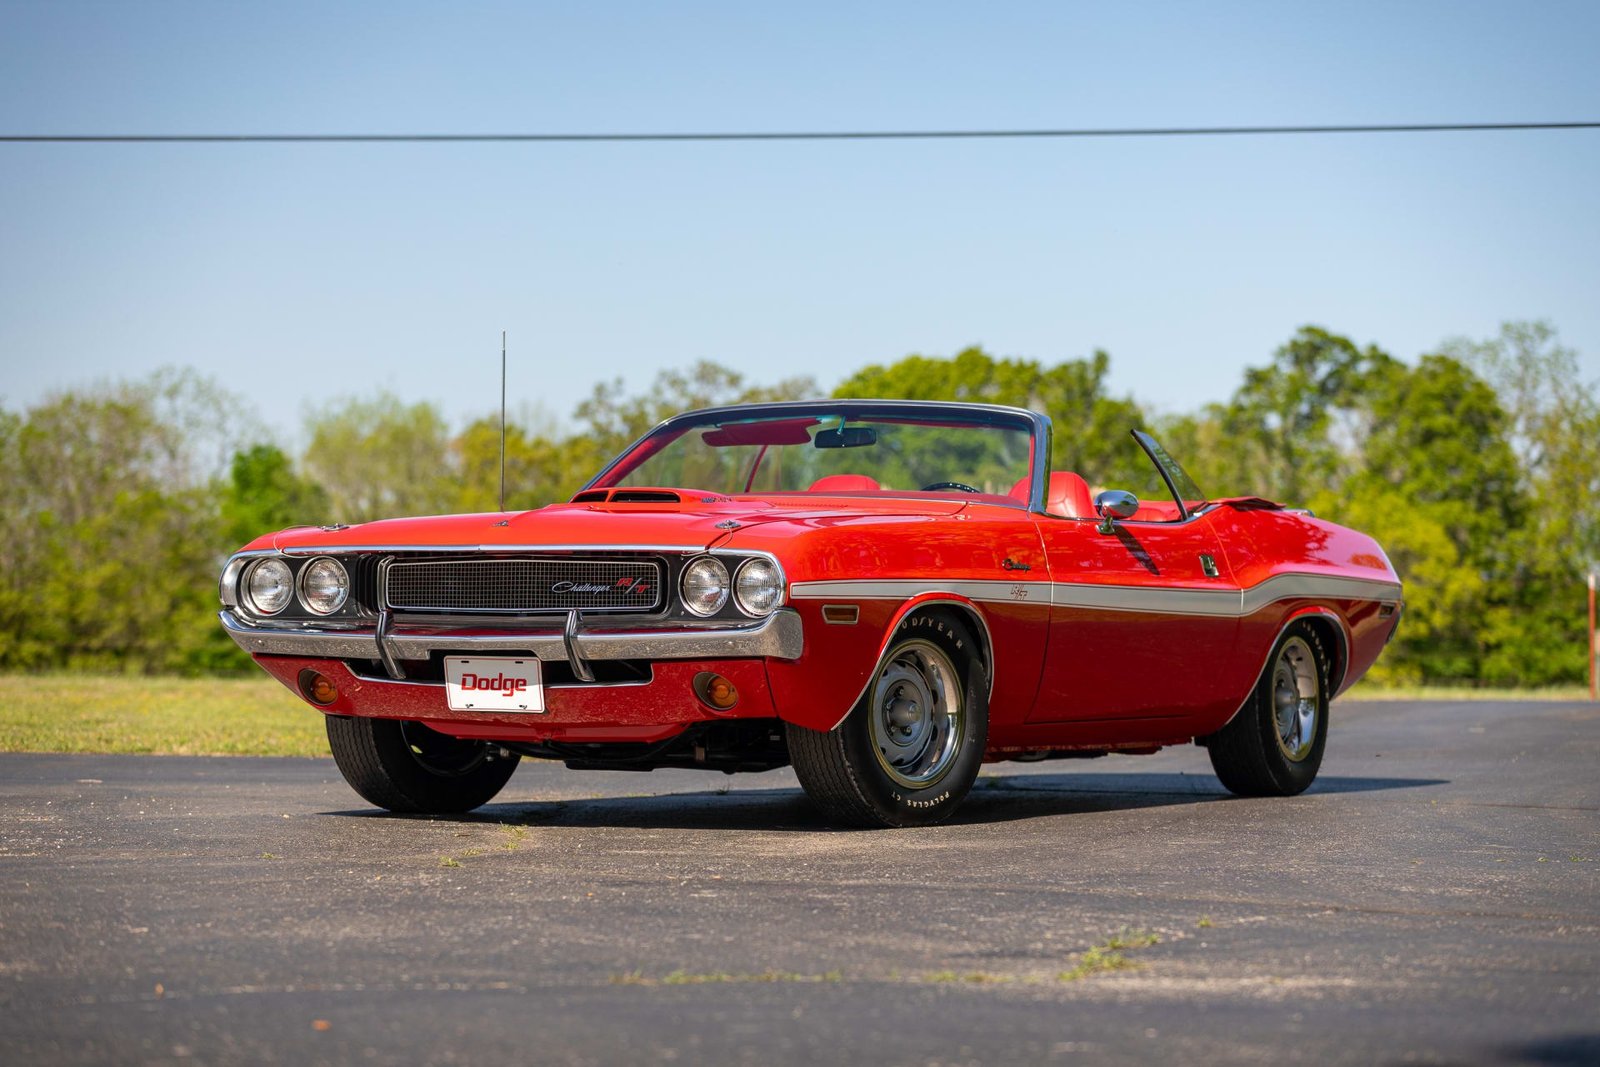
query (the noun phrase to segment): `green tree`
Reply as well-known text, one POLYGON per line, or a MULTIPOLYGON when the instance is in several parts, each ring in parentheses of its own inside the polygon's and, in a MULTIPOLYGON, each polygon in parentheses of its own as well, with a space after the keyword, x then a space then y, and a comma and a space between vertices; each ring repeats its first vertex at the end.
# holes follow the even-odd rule
MULTIPOLYGON (((569 459, 571 449, 554 432, 541 432, 516 423, 507 424, 505 436, 505 503, 508 510, 530 509, 570 498, 576 487, 569 459)), ((498 510, 501 435, 498 415, 476 419, 455 438, 452 447, 461 475, 454 509, 476 513, 498 510)))
POLYGON ((436 406, 425 402, 406 405, 392 394, 383 391, 371 400, 349 399, 312 412, 305 421, 310 441, 303 460, 309 476, 327 492, 332 519, 353 523, 389 517, 443 513, 452 509, 459 481, 452 460, 448 425, 436 406))
POLYGON ((1134 400, 1109 396, 1106 384, 1111 359, 1099 349, 1088 359, 1070 360, 1048 367, 1031 360, 996 358, 979 347, 970 347, 947 359, 912 354, 888 365, 869 365, 843 381, 833 392, 838 397, 968 401, 1026 408, 1051 416, 1053 431, 1052 469, 1075 469, 1092 483, 1127 488, 1147 481, 1153 470, 1128 437, 1129 430, 1145 428, 1144 414, 1134 400))
POLYGON ((294 525, 321 524, 329 521, 327 496, 321 487, 297 475, 288 456, 274 444, 256 444, 233 455, 227 489, 221 500, 221 515, 227 541, 240 546, 260 535, 294 525))
POLYGON ((1370 430, 1369 420, 1363 417, 1363 398, 1400 370, 1398 362, 1373 344, 1361 349, 1349 339, 1315 326, 1304 326, 1276 352, 1269 366, 1247 369, 1245 379, 1228 404, 1208 410, 1209 420, 1221 424, 1211 432, 1222 448, 1212 474, 1229 495, 1257 495, 1292 504, 1301 504, 1314 492, 1338 484, 1349 472, 1348 460, 1360 454, 1361 440, 1370 430))
POLYGON ((1512 682, 1577 680, 1585 676, 1585 572, 1600 562, 1600 402, 1595 385, 1581 381, 1575 352, 1559 344, 1554 328, 1543 322, 1505 323, 1497 337, 1484 341, 1453 340, 1444 349, 1477 371, 1495 389, 1507 411, 1510 443, 1518 458, 1518 478, 1524 504, 1508 554, 1511 564, 1501 579, 1507 590, 1505 608, 1488 618, 1484 673, 1491 680, 1512 682))
MULTIPOLYGON (((665 418, 689 410, 723 405, 809 398, 820 392, 813 378, 803 376, 786 379, 769 386, 749 384, 741 373, 716 363, 702 360, 686 370, 669 369, 659 372, 645 391, 629 396, 622 378, 598 384, 589 398, 578 405, 575 412, 582 429, 582 435, 593 447, 590 456, 604 462, 665 418)), ((598 471, 598 464, 588 474, 598 471)))
POLYGON ((0 418, 0 500, 4 500, 0 558, 0 667, 193 671, 241 661, 215 623, 215 578, 224 547, 216 499, 218 458, 236 427, 250 430, 234 399, 211 383, 190 373, 164 371, 147 379, 54 395, 22 415, 0 418))
POLYGON ((1517 462, 1508 440, 1508 420, 1493 389, 1457 359, 1431 354, 1409 369, 1396 364, 1368 380, 1364 410, 1370 421, 1356 471, 1341 484, 1316 493, 1309 502, 1317 513, 1372 534, 1384 547, 1406 584, 1407 613, 1385 667, 1392 674, 1432 680, 1485 681, 1484 662, 1493 642, 1493 621, 1510 608, 1506 577, 1512 569, 1526 503, 1519 487, 1517 462))

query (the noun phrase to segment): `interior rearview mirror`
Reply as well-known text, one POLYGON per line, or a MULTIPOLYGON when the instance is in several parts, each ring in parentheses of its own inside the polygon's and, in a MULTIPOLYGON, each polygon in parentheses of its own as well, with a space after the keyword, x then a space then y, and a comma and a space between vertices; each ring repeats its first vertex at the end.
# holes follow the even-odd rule
POLYGON ((815 448, 822 449, 864 447, 877 444, 877 430, 871 427, 844 427, 837 429, 825 429, 817 432, 812 441, 815 448))

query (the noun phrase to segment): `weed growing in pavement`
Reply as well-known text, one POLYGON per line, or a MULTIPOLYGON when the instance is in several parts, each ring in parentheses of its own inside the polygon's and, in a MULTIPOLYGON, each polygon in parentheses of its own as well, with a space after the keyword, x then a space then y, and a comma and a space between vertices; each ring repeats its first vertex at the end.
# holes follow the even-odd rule
MULTIPOLYGON (((713 984, 798 983, 837 983, 845 980, 843 973, 837 970, 814 974, 770 970, 756 973, 711 972, 699 973, 675 970, 660 976, 647 975, 640 969, 609 977, 609 983, 615 985, 664 986, 713 984)), ((1137 968, 1138 964, 1127 958, 1125 952, 1160 944, 1161 936, 1149 931, 1124 927, 1104 941, 1085 950, 1072 968, 1057 973, 1055 981, 1072 982, 1098 974, 1137 968)), ((964 972, 944 970, 905 977, 896 969, 887 976, 888 981, 939 984, 1003 985, 1008 984, 1036 984, 1050 979, 1037 976, 1022 976, 979 971, 964 972)))
POLYGON ((1155 933, 1143 930, 1133 930, 1127 927, 1123 927, 1117 933, 1112 935, 1103 945, 1106 949, 1117 950, 1148 947, 1160 943, 1160 937, 1155 933))
POLYGON ((1073 982, 1098 974, 1135 968, 1139 965, 1124 956, 1124 951, 1151 946, 1160 943, 1160 936, 1149 931, 1135 930, 1124 927, 1101 944, 1094 945, 1084 952, 1075 966, 1057 975, 1057 980, 1063 982, 1073 982))
POLYGON ((1104 949, 1100 946, 1094 946, 1084 952, 1075 966, 1056 975, 1059 982, 1077 981, 1092 975, 1114 971, 1132 969, 1138 965, 1126 958, 1120 951, 1104 949))

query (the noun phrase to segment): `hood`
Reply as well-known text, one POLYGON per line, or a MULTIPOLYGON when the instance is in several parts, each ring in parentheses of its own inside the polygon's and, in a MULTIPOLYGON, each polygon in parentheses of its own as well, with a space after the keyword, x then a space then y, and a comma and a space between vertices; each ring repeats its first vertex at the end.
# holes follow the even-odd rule
POLYGON ((348 548, 479 548, 572 547, 623 548, 644 547, 695 551, 706 549, 738 530, 779 521, 820 521, 858 518, 951 515, 963 510, 964 501, 869 499, 798 494, 758 498, 651 489, 606 491, 606 499, 584 499, 524 512, 463 514, 380 520, 341 527, 294 527, 255 541, 250 547, 306 550, 348 548))

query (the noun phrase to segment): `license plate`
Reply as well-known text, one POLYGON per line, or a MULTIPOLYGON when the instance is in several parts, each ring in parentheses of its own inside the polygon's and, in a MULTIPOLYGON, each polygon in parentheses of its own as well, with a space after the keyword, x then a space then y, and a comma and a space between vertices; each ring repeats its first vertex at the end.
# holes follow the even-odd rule
POLYGON ((536 658, 482 657, 445 657, 444 664, 448 708, 455 710, 544 713, 545 708, 540 661, 536 658))

